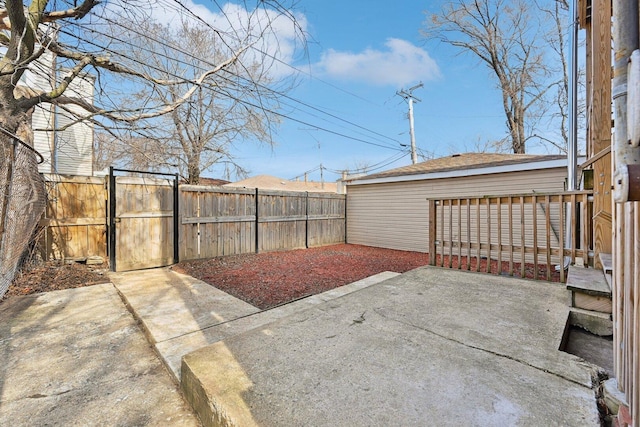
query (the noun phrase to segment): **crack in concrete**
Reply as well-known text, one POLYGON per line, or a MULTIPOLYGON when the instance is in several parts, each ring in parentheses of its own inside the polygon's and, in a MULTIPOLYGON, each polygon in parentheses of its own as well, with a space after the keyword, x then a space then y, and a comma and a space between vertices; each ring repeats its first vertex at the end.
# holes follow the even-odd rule
MULTIPOLYGON (((580 382, 553 371, 537 366, 525 361, 509 355, 469 344, 448 336, 439 333, 417 325, 387 316, 378 309, 374 309, 374 312, 385 319, 429 333, 440 338, 466 347, 472 349, 477 350, 516 362, 532 368, 541 371, 585 388, 592 390, 595 386, 587 386, 580 382)), ((418 344, 407 338, 404 338, 413 343, 418 344)), ((593 374, 591 374, 592 382, 593 384, 593 374)))
POLYGON ((49 395, 37 393, 33 395, 27 396, 26 395, 26 399, 38 399, 43 398, 60 396, 70 392, 72 390, 70 389, 68 390, 62 391, 57 393, 49 394, 49 395))

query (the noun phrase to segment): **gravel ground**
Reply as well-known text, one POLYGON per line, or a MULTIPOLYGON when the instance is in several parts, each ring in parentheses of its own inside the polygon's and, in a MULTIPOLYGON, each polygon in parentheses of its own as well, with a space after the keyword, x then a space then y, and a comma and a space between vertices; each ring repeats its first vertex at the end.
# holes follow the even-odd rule
POLYGON ((347 244, 341 244, 315 248, 255 254, 247 254, 202 260, 182 262, 172 268, 177 271, 188 274, 206 282, 261 309, 273 307, 306 296, 316 294, 359 280, 384 271, 392 271, 400 273, 428 264, 428 255, 423 253, 394 250, 347 244))

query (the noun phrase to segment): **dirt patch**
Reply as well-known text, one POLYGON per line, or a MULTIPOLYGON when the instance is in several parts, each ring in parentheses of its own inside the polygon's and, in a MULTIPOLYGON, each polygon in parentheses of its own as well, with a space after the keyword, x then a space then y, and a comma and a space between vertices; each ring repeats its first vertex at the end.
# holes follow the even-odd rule
POLYGON ((400 273, 428 264, 428 255, 424 253, 393 250, 356 245, 342 244, 316 248, 255 254, 247 254, 202 260, 182 262, 172 268, 176 271, 188 274, 214 286, 261 309, 265 309, 306 296, 316 294, 359 280, 384 271, 392 271, 400 273))
POLYGON ((65 264, 59 261, 53 261, 38 265, 24 267, 11 284, 3 298, 3 300, 12 296, 27 295, 37 293, 88 286, 101 283, 108 283, 109 279, 106 273, 106 265, 88 265, 77 263, 65 264))

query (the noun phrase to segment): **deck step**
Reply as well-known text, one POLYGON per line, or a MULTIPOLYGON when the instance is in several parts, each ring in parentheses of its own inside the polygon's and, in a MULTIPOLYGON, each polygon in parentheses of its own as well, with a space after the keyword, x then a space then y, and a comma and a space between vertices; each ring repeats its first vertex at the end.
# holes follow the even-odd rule
POLYGON ((567 278, 567 288, 570 292, 571 296, 570 305, 572 307, 604 313, 612 313, 612 298, 611 289, 603 271, 591 268, 586 268, 575 266, 570 266, 567 278))
POLYGON ((601 265, 602 263, 604 273, 607 274, 612 274, 613 272, 612 259, 612 255, 610 254, 605 253, 601 253, 599 254, 601 265))

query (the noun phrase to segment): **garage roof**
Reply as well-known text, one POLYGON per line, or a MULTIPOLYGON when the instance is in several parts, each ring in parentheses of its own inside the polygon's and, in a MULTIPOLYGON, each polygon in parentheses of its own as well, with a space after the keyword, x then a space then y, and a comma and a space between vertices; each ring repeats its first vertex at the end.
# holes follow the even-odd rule
POLYGON ((462 153, 430 160, 423 162, 368 175, 351 180, 348 184, 362 184, 384 182, 392 182, 453 177, 458 176, 468 176, 485 174, 561 167, 566 166, 566 156, 561 155, 511 154, 487 153, 462 153))

